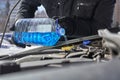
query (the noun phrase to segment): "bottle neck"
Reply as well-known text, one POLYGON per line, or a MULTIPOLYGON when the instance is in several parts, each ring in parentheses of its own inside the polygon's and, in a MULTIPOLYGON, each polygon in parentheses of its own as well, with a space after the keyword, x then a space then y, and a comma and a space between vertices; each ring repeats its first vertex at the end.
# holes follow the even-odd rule
POLYGON ((65 29, 60 26, 58 22, 58 20, 57 18, 55 22, 56 26, 56 31, 60 36, 64 36, 65 34, 65 29))

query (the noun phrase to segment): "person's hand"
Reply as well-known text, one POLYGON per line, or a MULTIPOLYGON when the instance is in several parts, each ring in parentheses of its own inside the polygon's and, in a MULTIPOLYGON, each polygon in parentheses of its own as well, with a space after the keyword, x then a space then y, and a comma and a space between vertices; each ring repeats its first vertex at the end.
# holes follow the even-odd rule
POLYGON ((15 23, 13 23, 9 30, 11 31, 15 31, 15 23))
POLYGON ((58 23, 61 24, 59 25, 65 29, 66 35, 73 35, 74 33, 74 19, 70 17, 59 17, 58 19, 58 23))
POLYGON ((108 30, 106 29, 102 29, 104 30, 98 30, 98 35, 104 39, 103 46, 104 47, 106 47, 112 50, 113 51, 112 55, 118 55, 120 58, 120 34, 112 33, 108 30))

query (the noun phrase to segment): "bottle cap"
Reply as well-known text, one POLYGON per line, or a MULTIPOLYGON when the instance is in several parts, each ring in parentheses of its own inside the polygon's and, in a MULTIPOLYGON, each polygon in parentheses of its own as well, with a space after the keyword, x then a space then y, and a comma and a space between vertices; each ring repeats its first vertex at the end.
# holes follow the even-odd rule
POLYGON ((60 36, 61 34, 61 36, 65 35, 65 29, 64 28, 60 28, 58 32, 60 36))

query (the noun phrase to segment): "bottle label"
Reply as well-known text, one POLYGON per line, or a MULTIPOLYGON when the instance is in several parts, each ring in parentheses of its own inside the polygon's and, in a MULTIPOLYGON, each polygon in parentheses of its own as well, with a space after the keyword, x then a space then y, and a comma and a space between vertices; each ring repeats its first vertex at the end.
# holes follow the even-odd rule
POLYGON ((40 32, 52 32, 52 25, 46 24, 42 24, 44 25, 38 25, 36 28, 36 33, 37 31, 40 32))

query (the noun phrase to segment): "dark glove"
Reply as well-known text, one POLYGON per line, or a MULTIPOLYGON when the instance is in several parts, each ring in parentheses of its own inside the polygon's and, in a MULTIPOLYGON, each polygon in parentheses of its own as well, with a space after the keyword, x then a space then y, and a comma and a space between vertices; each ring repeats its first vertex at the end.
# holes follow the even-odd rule
MULTIPOLYGON (((82 36, 80 30, 81 32, 81 27, 77 25, 82 23, 79 23, 77 19, 75 19, 77 18, 73 16, 71 17, 62 17, 58 19, 58 22, 61 26, 62 27, 65 29, 67 38, 69 39, 80 38, 78 37, 83 37, 83 34, 82 36)), ((84 33, 85 33, 85 32, 84 31, 84 33)))
POLYGON ((66 35, 73 35, 74 33, 75 28, 73 27, 75 26, 74 19, 70 17, 60 17, 59 19, 58 17, 58 22, 60 25, 60 26, 64 28, 66 32, 66 35))
POLYGON ((12 25, 9 30, 11 31, 15 31, 15 23, 13 24, 12 25))

